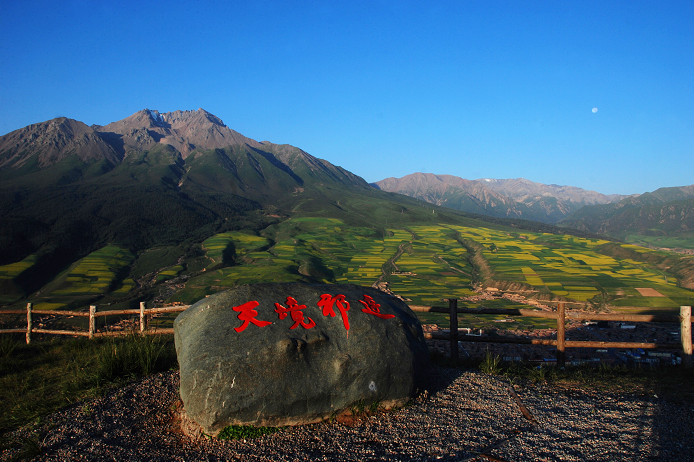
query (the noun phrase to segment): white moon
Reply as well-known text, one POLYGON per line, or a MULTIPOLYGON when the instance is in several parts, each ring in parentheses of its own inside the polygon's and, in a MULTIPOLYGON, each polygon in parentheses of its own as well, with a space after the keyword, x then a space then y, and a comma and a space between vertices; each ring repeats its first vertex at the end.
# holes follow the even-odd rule
POLYGON ((598 111, 598 109, 599 108, 596 107, 592 108, 592 112, 595 113, 599 112, 598 111))

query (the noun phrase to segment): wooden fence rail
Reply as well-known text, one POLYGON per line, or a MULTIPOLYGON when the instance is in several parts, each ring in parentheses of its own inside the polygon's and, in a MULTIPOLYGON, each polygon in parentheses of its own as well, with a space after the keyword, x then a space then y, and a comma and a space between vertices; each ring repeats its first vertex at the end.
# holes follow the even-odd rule
POLYGON ((458 360, 458 341, 471 342, 525 344, 556 346, 557 352, 557 365, 561 367, 565 366, 565 348, 623 348, 660 349, 677 349, 683 352, 682 363, 685 368, 692 368, 692 329, 691 306, 680 306, 680 315, 640 315, 596 314, 580 312, 566 312, 564 303, 559 303, 556 313, 529 309, 479 309, 457 308, 457 299, 449 299, 449 307, 422 307, 423 311, 443 313, 448 313, 450 317, 450 328, 448 333, 426 333, 424 337, 433 339, 450 340, 451 359, 458 360), (566 340, 565 325, 567 318, 577 320, 643 322, 661 322, 680 323, 680 335, 681 343, 610 342, 596 341, 576 341, 566 340), (557 339, 537 339, 464 335, 459 332, 457 313, 480 314, 500 314, 508 316, 524 316, 557 319, 557 339))
POLYGON ((31 333, 44 334, 82 336, 93 337, 127 335, 128 331, 115 331, 97 332, 96 325, 96 318, 102 316, 139 314, 139 329, 141 334, 166 334, 173 333, 173 329, 147 329, 147 315, 158 313, 182 312, 190 306, 188 305, 173 306, 145 309, 145 302, 140 302, 140 309, 135 309, 104 311, 98 311, 97 306, 91 305, 88 312, 73 311, 33 310, 32 303, 27 303, 27 310, 0 310, 0 315, 9 314, 26 314, 27 324, 26 328, 16 329, 0 329, 0 333, 25 333, 27 345, 31 342, 31 333), (88 331, 57 330, 37 328, 33 327, 33 317, 36 315, 63 316, 88 317, 88 331))
MULTIPOLYGON (((680 306, 680 315, 638 315, 596 314, 580 312, 566 312, 564 303, 559 303, 556 313, 530 309, 479 309, 457 308, 457 299, 449 299, 449 307, 421 307, 418 311, 449 313, 450 328, 448 333, 426 333, 425 338, 450 340, 451 358, 458 360, 458 341, 473 342, 522 344, 557 346, 557 364, 562 368, 565 364, 565 348, 630 348, 653 349, 677 349, 683 352, 682 362, 685 368, 692 368, 692 329, 691 306, 680 306), (566 340, 565 325, 567 318, 576 320, 638 322, 680 322, 681 343, 614 342, 592 341, 576 341, 566 340), (557 320, 557 339, 537 339, 464 335, 459 334, 457 313, 539 317, 557 320)), ((173 333, 173 329, 147 330, 146 316, 153 314, 185 311, 189 306, 173 306, 145 309, 145 302, 141 302, 139 309, 104 311, 98 311, 95 305, 90 306, 89 312, 70 311, 33 310, 30 302, 25 310, 1 310, 0 314, 27 314, 27 327, 20 329, 0 329, 0 333, 25 333, 27 345, 31 342, 31 333, 95 337, 123 335, 129 333, 124 331, 96 332, 96 318, 100 316, 139 314, 140 324, 140 334, 173 333), (77 331, 42 329, 33 327, 33 315, 89 317, 88 331, 77 331)))

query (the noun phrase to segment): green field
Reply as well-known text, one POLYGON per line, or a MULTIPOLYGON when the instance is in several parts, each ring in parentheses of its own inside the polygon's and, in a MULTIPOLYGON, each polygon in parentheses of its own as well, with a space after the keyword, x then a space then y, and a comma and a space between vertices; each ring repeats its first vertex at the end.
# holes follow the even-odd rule
POLYGON ((210 267, 220 264, 229 262, 234 257, 239 258, 255 251, 269 246, 268 240, 262 237, 239 232, 229 232, 216 235, 202 242, 206 255, 211 261, 210 267))
POLYGON ((643 246, 647 246, 661 248, 678 249, 685 249, 694 250, 694 233, 687 233, 677 236, 648 236, 636 234, 628 235, 623 239, 628 243, 632 243, 643 246))
POLYGON ((47 286, 42 298, 35 303, 36 309, 57 309, 67 304, 60 299, 78 296, 96 296, 108 293, 126 294, 135 287, 134 280, 126 277, 135 258, 134 254, 115 245, 109 245, 94 252, 79 260, 47 286))
POLYGON ((455 238, 455 234, 450 228, 442 226, 416 226, 408 228, 418 239, 410 239, 410 243, 404 247, 405 252, 394 262, 398 270, 386 278, 389 283, 389 288, 399 295, 415 304, 431 305, 440 303, 443 299, 463 297, 472 294, 471 285, 471 278, 472 268, 468 260, 467 251, 455 238))
POLYGON ((23 299, 25 294, 21 287, 14 282, 14 279, 20 276, 25 271, 32 267, 36 262, 37 258, 35 254, 32 254, 21 261, 6 265, 0 267, 0 304, 7 303, 12 303, 23 299))
MULTIPOLYGON (((466 251, 453 237, 450 229, 435 227, 416 227, 411 230, 387 228, 385 237, 371 228, 348 226, 341 220, 321 218, 288 219, 274 234, 281 239, 264 251, 249 251, 252 246, 266 247, 269 240, 262 238, 250 239, 251 245, 243 247, 235 242, 236 260, 243 263, 194 278, 173 300, 190 302, 192 298, 213 293, 224 288, 259 280, 278 282, 302 281, 309 282, 344 283, 370 286, 382 278, 394 292, 418 304, 438 303, 443 298, 458 297, 470 294, 470 266, 466 259, 466 251), (400 245, 407 248, 395 262, 398 270, 387 264, 397 255, 400 245)), ((208 256, 217 262, 232 233, 226 233, 209 239, 202 244, 208 251, 208 256)))
MULTIPOLYGON (((172 300, 190 303, 204 296, 235 285, 262 281, 285 282, 295 281, 357 284, 367 286, 384 281, 390 290, 414 305, 436 305, 449 298, 461 298, 472 294, 472 275, 474 271, 466 248, 460 241, 474 241, 482 246, 481 256, 489 265, 492 276, 482 284, 517 283, 526 294, 583 303, 589 306, 637 312, 656 309, 672 309, 691 302, 693 291, 677 287, 675 278, 645 264, 631 259, 617 259, 600 252, 601 247, 610 241, 544 233, 514 232, 488 228, 459 226, 447 224, 386 229, 384 233, 371 228, 348 226, 341 220, 322 218, 297 218, 287 220, 261 237, 239 233, 225 233, 214 236, 203 243, 208 259, 218 264, 226 259, 235 261, 234 265, 209 272, 192 279, 172 300), (636 288, 654 289, 660 296, 643 296, 636 288)), ((622 243, 625 249, 645 254, 654 250, 622 243)), ((543 325, 544 321, 521 321, 531 325, 543 325)), ((491 318, 484 322, 499 321, 491 318)))
POLYGON ((181 265, 176 265, 166 268, 165 270, 161 271, 157 274, 157 281, 162 281, 175 278, 182 272, 184 271, 184 267, 181 265))
MULTIPOLYGON (((477 284, 522 292, 526 297, 577 303, 570 306, 638 313, 677 309, 680 305, 692 305, 694 291, 678 287, 676 278, 643 261, 654 261, 674 255, 630 244, 617 244, 606 240, 583 238, 567 235, 520 231, 512 228, 470 226, 442 223, 436 225, 404 224, 384 228, 350 225, 338 218, 296 217, 273 224, 258 234, 248 231, 224 232, 185 247, 159 247, 140 253, 138 257, 117 245, 109 245, 76 262, 44 288, 40 297, 29 300, 52 309, 90 299, 109 296, 108 302, 121 303, 136 286, 134 280, 152 273, 157 286, 180 276, 191 276, 168 300, 192 303, 208 295, 242 284, 265 282, 345 283, 369 286, 380 283, 413 305, 440 305, 450 298, 462 298, 473 294, 473 286, 477 284), (619 258, 610 255, 625 255, 630 258, 619 258)), ((34 256, 0 268, 0 284, 4 284, 6 298, 23 296, 11 291, 14 279, 33 265, 34 256)), ((540 320, 503 322, 505 328, 524 325, 538 327, 547 321, 540 320)), ((500 320, 493 317, 472 317, 465 322, 496 325, 500 320)), ((442 315, 427 314, 423 319, 442 320, 442 315)))
POLYGON ((18 276, 23 272, 33 266, 36 261, 36 255, 32 254, 23 260, 19 262, 14 263, 2 266, 0 266, 0 279, 13 279, 18 276))
MULTIPOLYGON (((598 304, 606 302, 613 307, 675 308, 683 304, 691 304, 692 291, 678 287, 674 277, 641 262, 629 259, 617 259, 600 253, 600 248, 609 242, 604 240, 579 238, 574 236, 533 233, 511 233, 481 228, 452 227, 460 232, 463 237, 477 241, 484 246, 483 254, 494 272, 494 280, 522 283, 532 290, 564 298, 568 300, 598 304), (644 297, 635 288, 652 288, 664 297, 644 297)), ((622 243, 623 248, 645 254, 656 252, 650 249, 622 243)))

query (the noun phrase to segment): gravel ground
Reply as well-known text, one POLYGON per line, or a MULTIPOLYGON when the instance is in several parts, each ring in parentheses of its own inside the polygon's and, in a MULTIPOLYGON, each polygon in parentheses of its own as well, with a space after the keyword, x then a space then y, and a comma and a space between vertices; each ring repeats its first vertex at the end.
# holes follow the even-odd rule
MULTIPOLYGON (((74 405, 48 417, 32 429, 23 429, 4 436, 5 440, 18 441, 27 438, 38 441, 41 452, 33 461, 103 460, 108 461, 219 461, 228 460, 273 461, 321 460, 328 461, 474 461, 681 461, 694 460, 694 441, 691 423, 694 412, 692 405, 653 396, 599 392, 548 384, 533 384, 511 387, 507 379, 478 372, 435 367, 432 371, 428 388, 413 404, 399 411, 293 428, 253 440, 224 442, 189 436, 182 432, 177 392, 179 380, 177 371, 147 377, 96 399, 74 405)), ((6 449, 0 456, 1 461, 10 460, 20 449, 6 449)))

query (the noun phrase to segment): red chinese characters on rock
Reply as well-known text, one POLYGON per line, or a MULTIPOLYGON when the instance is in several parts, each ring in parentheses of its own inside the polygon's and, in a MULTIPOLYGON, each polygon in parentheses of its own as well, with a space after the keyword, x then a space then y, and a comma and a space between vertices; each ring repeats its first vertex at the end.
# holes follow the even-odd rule
MULTIPOLYGON (((306 329, 310 329, 316 326, 315 320, 304 315, 303 310, 307 309, 307 305, 300 305, 295 298, 288 296, 285 303, 289 306, 287 307, 275 302, 275 311, 281 320, 285 319, 289 313, 294 323, 289 329, 294 329, 300 326, 306 329)), ((335 307, 339 311, 345 328, 348 334, 350 327, 348 313, 351 307, 343 294, 334 295, 322 294, 316 305, 322 309, 323 316, 336 317, 335 307)), ((231 309, 239 313, 237 317, 243 324, 233 329, 239 332, 244 331, 251 323, 259 327, 265 327, 273 323, 271 321, 257 320, 259 302, 255 301, 250 301, 231 309)), ((360 311, 384 319, 391 319, 396 316, 392 314, 384 314, 380 312, 380 304, 377 304, 373 298, 367 295, 363 295, 363 300, 358 300, 365 307, 360 311)))
POLYGON ((239 327, 234 328, 237 332, 241 332, 247 328, 250 323, 260 327, 264 327, 273 323, 267 321, 263 321, 256 319, 259 313, 255 309, 260 303, 256 301, 250 301, 241 305, 231 308, 235 311, 239 312, 238 317, 239 320, 243 321, 243 324, 239 327))
POLYGON ((346 301, 345 296, 341 294, 333 296, 328 294, 322 294, 320 300, 317 305, 322 308, 322 315, 327 316, 336 317, 336 314, 333 307, 337 307, 341 315, 345 329, 349 331, 350 327, 347 313, 350 309, 350 305, 348 301, 346 301))
POLYGON ((365 313, 373 315, 378 317, 382 319, 390 319, 395 317, 395 315, 389 314, 384 314, 380 313, 380 304, 377 304, 373 298, 367 295, 363 295, 364 300, 359 300, 359 302, 365 306, 361 311, 365 313))
POLYGON ((299 305, 297 301, 292 297, 287 297, 286 302, 289 308, 286 308, 279 303, 275 303, 275 312, 278 313, 280 320, 285 319, 289 313, 294 323, 289 329, 295 329, 300 325, 306 329, 311 329, 316 325, 315 321, 310 318, 305 318, 303 312, 306 308, 306 305, 299 305))

